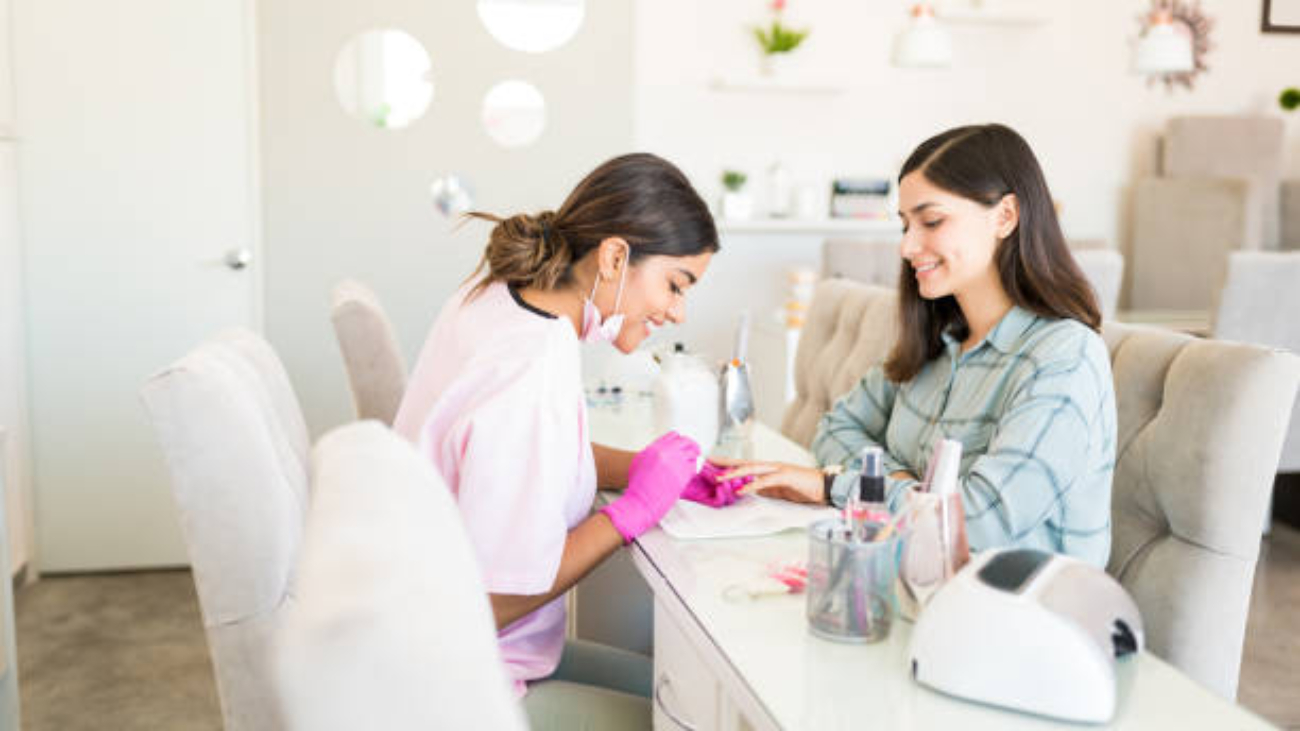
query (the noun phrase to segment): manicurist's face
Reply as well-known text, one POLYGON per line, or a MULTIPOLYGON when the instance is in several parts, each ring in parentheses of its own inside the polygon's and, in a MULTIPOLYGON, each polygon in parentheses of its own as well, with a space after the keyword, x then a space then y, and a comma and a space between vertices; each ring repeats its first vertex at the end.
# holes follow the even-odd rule
POLYGON ((640 260, 629 269, 621 309, 625 317, 621 331, 613 343, 621 352, 630 353, 650 334, 652 328, 669 323, 680 324, 685 321, 685 298, 694 285, 702 278, 711 260, 712 252, 688 256, 650 256, 640 260))
POLYGON ((990 207, 939 188, 926 179, 920 170, 904 176, 899 187, 899 200, 903 231, 900 253, 910 266, 921 296, 928 300, 951 295, 958 296, 964 291, 1000 281, 994 258, 1000 240, 1014 229, 1015 221, 1008 221, 1009 204, 1001 203, 990 207))

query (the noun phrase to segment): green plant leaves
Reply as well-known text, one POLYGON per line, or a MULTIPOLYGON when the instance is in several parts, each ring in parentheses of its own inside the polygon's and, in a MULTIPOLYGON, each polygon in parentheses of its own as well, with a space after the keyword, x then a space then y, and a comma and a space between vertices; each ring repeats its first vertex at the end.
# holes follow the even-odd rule
POLYGON ((774 20, 768 28, 754 27, 753 32, 762 50, 766 54, 787 53, 794 50, 806 39, 810 32, 808 29, 795 29, 787 27, 778 20, 774 20))

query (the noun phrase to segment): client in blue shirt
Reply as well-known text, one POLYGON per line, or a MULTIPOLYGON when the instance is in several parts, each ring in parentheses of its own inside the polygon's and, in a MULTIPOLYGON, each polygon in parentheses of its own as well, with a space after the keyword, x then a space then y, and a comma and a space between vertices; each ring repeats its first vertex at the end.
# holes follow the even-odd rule
POLYGON ((812 448, 821 466, 842 465, 845 471, 833 478, 822 470, 762 462, 734 463, 725 478, 756 475, 747 491, 798 501, 843 504, 858 475, 861 448, 876 445, 885 449, 889 507, 897 511, 924 472, 936 438, 958 439, 964 447, 959 478, 972 550, 1009 546, 1033 547, 1068 554, 1104 567, 1110 548, 1110 493, 1115 454, 1115 403, 1107 349, 1099 334, 1101 317, 1091 288, 1068 251, 1041 168, 1024 138, 1005 126, 992 124, 954 128, 924 142, 910 155, 899 176, 899 211, 903 224, 899 286, 899 338, 883 365, 876 366, 822 418, 812 448))

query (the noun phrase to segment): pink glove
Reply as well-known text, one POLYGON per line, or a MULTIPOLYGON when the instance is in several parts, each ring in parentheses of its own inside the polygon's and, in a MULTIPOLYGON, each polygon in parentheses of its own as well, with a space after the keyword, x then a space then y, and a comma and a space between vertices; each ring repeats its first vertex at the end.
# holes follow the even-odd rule
POLYGON ((721 482, 716 479, 729 470, 707 461, 700 472, 692 478, 681 495, 682 499, 686 499, 716 508, 729 506, 736 501, 736 494, 739 489, 753 481, 753 475, 721 482))
POLYGON ((681 495, 683 490, 695 475, 695 466, 699 456, 699 447, 693 440, 670 431, 658 439, 635 456, 629 467, 628 485, 621 497, 603 508, 602 512, 608 517, 625 542, 629 543, 659 522, 681 495))

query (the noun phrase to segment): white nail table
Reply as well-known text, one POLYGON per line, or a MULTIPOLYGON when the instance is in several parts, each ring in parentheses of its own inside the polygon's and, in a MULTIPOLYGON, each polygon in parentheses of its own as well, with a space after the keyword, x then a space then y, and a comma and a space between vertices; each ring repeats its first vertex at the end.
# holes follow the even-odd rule
MULTIPOLYGON (((949 697, 913 683, 907 669, 907 647, 912 625, 896 620, 888 640, 875 645, 842 645, 814 637, 807 629, 803 594, 734 601, 722 598, 726 587, 757 575, 772 561, 806 558, 806 535, 795 531, 767 538, 680 541, 655 528, 640 538, 631 549, 634 564, 654 593, 655 728, 734 729, 992 729, 1091 728, 979 705, 949 697)), ((1110 728, 1137 729, 1176 728, 1236 729, 1271 728, 1266 722, 1244 709, 1217 697, 1162 660, 1145 651, 1122 663, 1120 707, 1110 728)), ((615 447, 637 450, 653 439, 648 399, 635 399, 619 408, 594 408, 589 411, 593 441, 615 447)), ((811 465, 811 454, 771 429, 756 424, 755 457, 811 465)))

